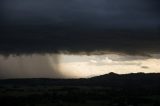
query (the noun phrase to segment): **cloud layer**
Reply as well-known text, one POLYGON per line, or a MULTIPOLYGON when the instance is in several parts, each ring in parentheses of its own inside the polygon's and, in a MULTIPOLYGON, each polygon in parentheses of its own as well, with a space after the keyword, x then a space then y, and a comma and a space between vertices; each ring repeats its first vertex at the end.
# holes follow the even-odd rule
POLYGON ((70 1, 62 0, 8 0, 0 0, 1 7, 0 14, 1 14, 0 21, 0 54, 17 53, 46 53, 50 52, 55 53, 60 52, 69 53, 102 54, 108 52, 112 52, 129 54, 134 55, 147 55, 151 53, 159 53, 160 51, 159 47, 160 43, 160 19, 159 10, 160 12, 159 4, 160 4, 159 0, 128 0, 89 0, 68 0, 70 1))
POLYGON ((157 0, 140 0, 142 1, 136 0, 129 0, 131 1, 125 0, 91 0, 67 0, 69 1, 61 0, 26 0, 6 0, 4 1, 2 0, 3 4, 4 16, 6 24, 13 25, 45 25, 43 24, 50 25, 63 25, 70 26, 68 25, 75 26, 76 25, 81 26, 94 27, 98 28, 99 27, 103 28, 106 27, 111 28, 109 27, 116 28, 134 28, 155 27, 159 26, 160 22, 159 17, 160 19, 159 10, 159 5, 158 7, 159 1, 157 0))

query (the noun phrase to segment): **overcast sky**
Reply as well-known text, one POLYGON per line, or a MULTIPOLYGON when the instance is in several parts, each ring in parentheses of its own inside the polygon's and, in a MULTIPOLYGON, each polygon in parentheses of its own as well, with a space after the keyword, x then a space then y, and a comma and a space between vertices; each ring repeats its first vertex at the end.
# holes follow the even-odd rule
POLYGON ((159 26, 160 25, 160 21, 159 8, 160 10, 159 4, 159 0, 66 0, 14 0, 2 0, 3 5, 4 17, 6 22, 5 24, 36 25, 55 25, 59 24, 64 25, 77 25, 95 27, 121 28, 146 28, 150 27, 151 28, 155 28, 159 26))
POLYGON ((70 77, 85 77, 95 75, 104 74, 112 71, 117 73, 140 72, 158 72, 160 68, 158 64, 160 64, 160 9, 160 0, 0 0, 0 78, 15 77, 57 77, 61 78, 70 77), (47 53, 53 55, 44 55, 47 53), (58 53, 63 54, 60 57, 58 53), (4 57, 8 54, 8 58, 4 57))
POLYGON ((2 8, 0 11, 1 16, 0 20, 4 22, 1 24, 0 33, 0 53, 16 53, 51 52, 53 53, 61 51, 69 53, 90 52, 101 51, 113 52, 117 52, 135 55, 146 55, 149 53, 159 53, 160 51, 159 47, 160 43, 160 13, 159 0, 66 0, 2 0, 0 3, 2 8))

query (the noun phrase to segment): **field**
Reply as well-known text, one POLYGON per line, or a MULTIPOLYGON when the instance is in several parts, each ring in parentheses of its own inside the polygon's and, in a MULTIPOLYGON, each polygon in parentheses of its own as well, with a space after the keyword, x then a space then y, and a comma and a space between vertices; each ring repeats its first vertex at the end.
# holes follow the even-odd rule
POLYGON ((73 105, 80 106, 80 105, 87 106, 160 106, 160 94, 155 93, 151 91, 147 91, 143 90, 139 91, 129 91, 122 89, 114 89, 106 87, 89 87, 85 86, 81 87, 77 86, 65 86, 67 87, 59 86, 6 86, 0 88, 0 99, 2 106, 9 106, 13 105, 18 106, 75 106, 73 105))
POLYGON ((87 79, 16 79, 0 80, 0 102, 2 106, 13 106, 11 105, 20 106, 76 106, 113 106, 160 106, 160 74, 158 73, 154 73, 146 74, 142 73, 132 74, 120 75, 112 73, 105 75, 91 78, 87 79))

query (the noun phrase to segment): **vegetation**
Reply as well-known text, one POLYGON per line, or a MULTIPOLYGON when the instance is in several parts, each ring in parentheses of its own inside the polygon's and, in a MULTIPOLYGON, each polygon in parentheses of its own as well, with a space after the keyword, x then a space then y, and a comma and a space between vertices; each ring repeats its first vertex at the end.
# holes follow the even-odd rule
POLYGON ((86 106, 160 106, 160 85, 158 81, 160 81, 160 79, 159 74, 142 74, 144 73, 135 74, 119 75, 112 73, 102 76, 95 77, 88 79, 72 79, 68 80, 56 79, 16 79, 4 80, 0 80, 0 97, 1 105, 4 106, 9 106, 13 105, 18 106, 70 106, 74 105, 79 106, 81 105, 86 106))

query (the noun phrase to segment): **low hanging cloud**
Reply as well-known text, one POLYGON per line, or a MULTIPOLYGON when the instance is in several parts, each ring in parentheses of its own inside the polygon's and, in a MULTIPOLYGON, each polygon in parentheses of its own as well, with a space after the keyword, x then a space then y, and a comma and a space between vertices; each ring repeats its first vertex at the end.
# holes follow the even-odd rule
MULTIPOLYGON (((90 35, 88 36, 73 35, 69 36, 51 36, 47 37, 42 35, 42 38, 31 34, 32 37, 28 37, 28 36, 23 38, 19 37, 8 37, 4 36, 3 38, 1 35, 0 52, 2 54, 23 54, 42 53, 56 53, 77 54, 95 54, 100 55, 98 54, 113 53, 128 54, 132 55, 136 55, 149 56, 147 57, 153 56, 149 54, 159 54, 160 52, 159 46, 160 44, 160 36, 158 35, 154 35, 154 33, 150 33, 150 35, 146 34, 137 36, 138 33, 134 35, 128 35, 134 33, 128 32, 127 35, 119 35, 119 34, 111 36, 105 36, 109 34, 106 33, 106 35, 102 36, 98 33, 94 37, 90 32, 90 35)), ((25 34, 24 32, 22 35, 25 34)))
POLYGON ((123 66, 127 65, 131 65, 140 66, 141 64, 141 62, 137 61, 128 61, 126 58, 126 61, 115 61, 107 57, 106 57, 100 61, 94 60, 90 60, 89 64, 92 65, 102 66, 105 65, 125 65, 123 66))
POLYGON ((160 4, 159 0, 129 0, 97 0, 68 0, 70 1, 62 0, 26 0, 0 0, 1 7, 0 14, 1 15, 0 20, 0 54, 21 54, 44 53, 62 53, 60 52, 71 54, 77 53, 82 54, 94 54, 117 53, 135 55, 152 56, 149 54, 160 54, 159 44, 160 46, 160 19, 159 10, 160 12, 159 4, 160 4))

